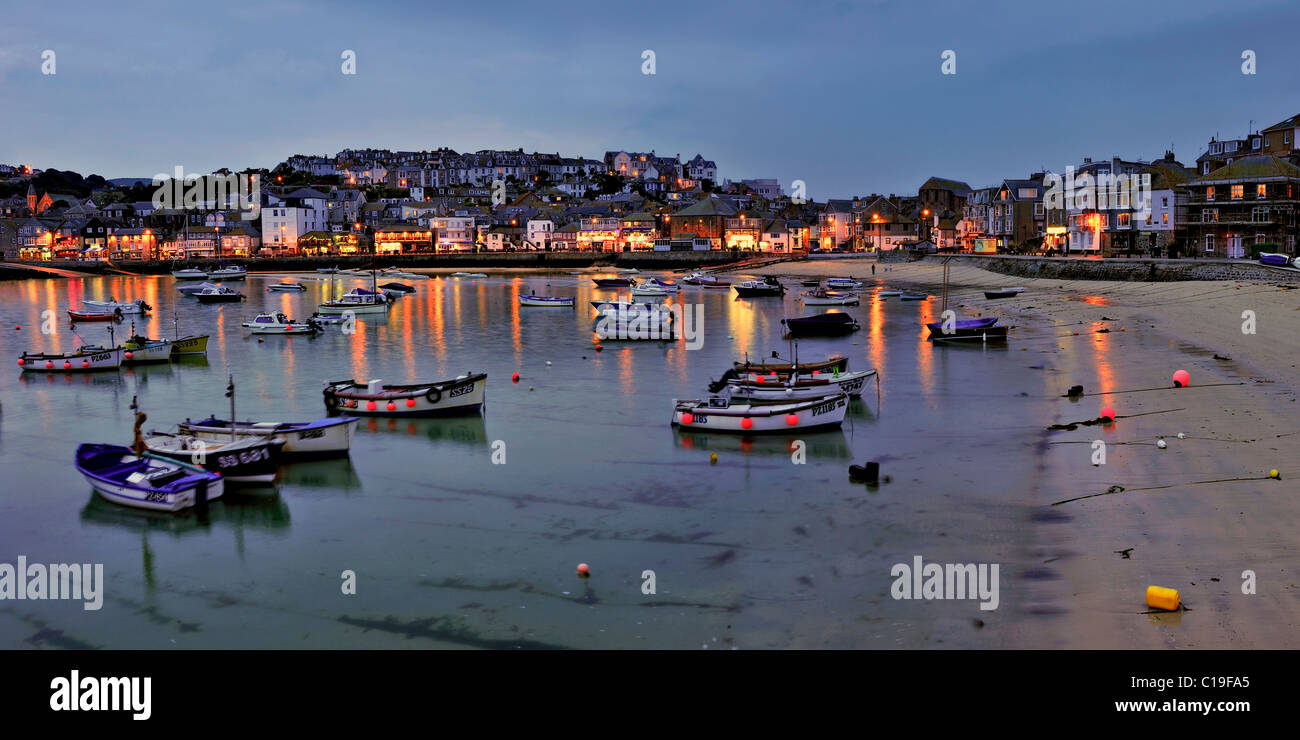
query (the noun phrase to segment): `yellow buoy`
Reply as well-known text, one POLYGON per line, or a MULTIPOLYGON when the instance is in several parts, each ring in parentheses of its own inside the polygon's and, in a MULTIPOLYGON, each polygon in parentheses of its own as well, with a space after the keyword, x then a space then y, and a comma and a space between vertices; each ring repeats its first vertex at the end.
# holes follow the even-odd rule
POLYGON ((1273 479, 1280 479, 1280 473, 1277 469, 1273 469, 1269 471, 1269 477, 1273 479))
POLYGON ((1180 603, 1179 592, 1175 589, 1166 588, 1157 586, 1149 586, 1146 592, 1146 603, 1150 608, 1168 611, 1174 611, 1178 610, 1180 603))
POLYGON ((716 464, 718 457, 716 453, 711 453, 710 456, 710 460, 711 464, 716 464))

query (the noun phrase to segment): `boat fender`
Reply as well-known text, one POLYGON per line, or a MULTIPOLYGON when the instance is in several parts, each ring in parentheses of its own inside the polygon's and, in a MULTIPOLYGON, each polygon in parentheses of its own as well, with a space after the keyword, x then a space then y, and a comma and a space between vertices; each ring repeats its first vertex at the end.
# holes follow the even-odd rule
POLYGON ((425 395, 427 401, 431 404, 437 404, 441 398, 441 390, 436 387, 432 387, 425 395))

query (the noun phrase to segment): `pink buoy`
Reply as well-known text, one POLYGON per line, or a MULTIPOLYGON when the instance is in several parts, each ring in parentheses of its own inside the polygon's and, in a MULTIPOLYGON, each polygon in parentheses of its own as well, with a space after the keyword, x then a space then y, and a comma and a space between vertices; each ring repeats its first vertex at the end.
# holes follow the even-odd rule
POLYGON ((376 402, 372 401, 368 401, 365 408, 369 411, 373 411, 376 410, 377 406, 376 402))
POLYGON ((588 576, 590 573, 590 569, 587 563, 580 563, 577 567, 577 573, 583 576, 588 576))
POLYGON ((130 351, 126 351, 128 352, 125 352, 124 357, 127 359, 132 359, 134 354, 130 351))
POLYGON ((25 361, 22 357, 17 360, 17 364, 20 366, 24 366, 25 365, 25 361))
POLYGON ((71 364, 70 361, 65 361, 63 364, 63 368, 66 370, 71 368, 71 364))
POLYGON ((797 414, 791 413, 792 414, 787 414, 786 419, 787 424, 791 426, 795 426, 798 422, 798 418, 797 414))
POLYGON ((1111 422, 1115 421, 1116 415, 1114 409, 1108 406, 1101 409, 1101 417, 1104 421, 1111 422))
POLYGON ((89 368, 91 363, 87 360, 83 360, 81 364, 83 368, 89 368))
POLYGON ((45 364, 45 368, 48 369, 53 369, 54 365, 52 361, 47 360, 45 364))
POLYGON ((741 421, 741 427, 747 430, 753 427, 753 420, 748 417, 743 417, 741 421))
POLYGON ((681 414, 681 422, 684 426, 693 423, 693 415, 689 412, 681 414))
POLYGON ((1175 387, 1187 387, 1190 383, 1190 375, 1186 370, 1180 369, 1173 374, 1172 379, 1175 387))
POLYGON ((408 408, 412 408, 416 405, 416 401, 412 398, 408 398, 406 401, 406 405, 408 408))
POLYGON ((390 411, 394 411, 396 408, 396 404, 391 401, 386 404, 386 410, 390 411))

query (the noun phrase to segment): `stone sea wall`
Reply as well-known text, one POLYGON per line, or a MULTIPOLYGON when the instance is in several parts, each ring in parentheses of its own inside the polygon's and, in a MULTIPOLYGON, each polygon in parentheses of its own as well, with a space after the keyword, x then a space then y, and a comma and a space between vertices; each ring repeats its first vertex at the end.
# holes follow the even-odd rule
MULTIPOLYGON (((1196 260, 1122 259, 1042 258, 982 255, 953 255, 951 264, 962 264, 1016 277, 1079 280, 1140 281, 1168 282, 1177 281, 1207 281, 1216 280, 1300 283, 1300 270, 1275 268, 1243 260, 1196 260)), ((945 255, 927 255, 922 261, 933 264, 941 264, 945 255)))

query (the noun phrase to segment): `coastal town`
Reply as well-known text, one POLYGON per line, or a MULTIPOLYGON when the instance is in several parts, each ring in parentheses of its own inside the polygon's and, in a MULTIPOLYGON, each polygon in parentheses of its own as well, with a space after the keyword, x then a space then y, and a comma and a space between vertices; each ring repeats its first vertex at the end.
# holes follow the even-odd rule
POLYGON ((1180 161, 1171 150, 1147 159, 1100 155, 1061 165, 1058 172, 1011 173, 999 182, 974 186, 956 177, 930 176, 911 194, 861 194, 818 201, 806 197, 807 183, 773 178, 726 179, 714 160, 655 152, 607 151, 601 159, 517 150, 427 150, 347 149, 332 156, 294 155, 270 169, 219 170, 205 177, 250 183, 254 203, 233 193, 161 203, 157 193, 194 177, 183 172, 151 179, 107 178, 22 164, 0 164, 0 251, 6 261, 62 261, 197 260, 546 251, 569 252, 724 251, 783 254, 917 252, 1254 259, 1262 253, 1296 257, 1300 225, 1300 117, 1299 113, 1236 139, 1213 134, 1195 161, 1180 161), (1114 197, 1071 198, 1070 184, 1132 181, 1114 197))

